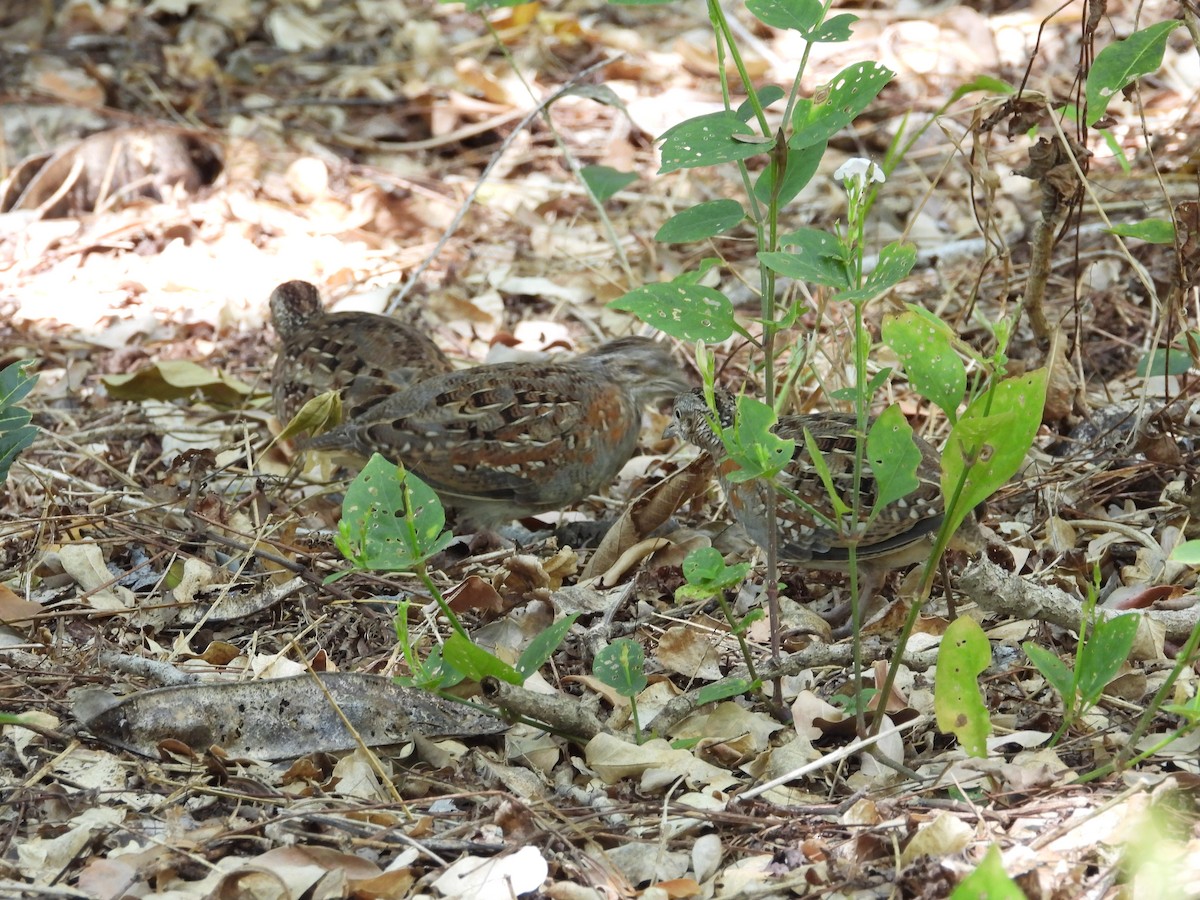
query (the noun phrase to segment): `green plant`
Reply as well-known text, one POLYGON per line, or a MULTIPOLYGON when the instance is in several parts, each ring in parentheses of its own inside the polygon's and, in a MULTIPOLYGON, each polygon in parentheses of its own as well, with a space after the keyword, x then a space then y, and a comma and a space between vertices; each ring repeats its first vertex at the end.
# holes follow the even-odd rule
POLYGON ((32 390, 39 376, 26 374, 26 369, 33 364, 33 360, 23 360, 11 364, 0 371, 0 485, 6 480, 8 472, 17 455, 32 443, 37 433, 37 428, 30 424, 32 416, 29 411, 16 405, 32 390))
POLYGON ((1076 650, 1076 662, 1073 668, 1052 652, 1032 642, 1025 642, 1022 647, 1028 657, 1059 695, 1063 704, 1063 721, 1050 743, 1056 744, 1073 724, 1099 701, 1105 687, 1128 658, 1138 626, 1138 616, 1126 615, 1110 618, 1098 618, 1096 611, 1100 573, 1096 565, 1093 581, 1088 587, 1087 596, 1082 613, 1076 650))
MULTIPOLYGON (((853 159, 836 173, 847 192, 846 223, 832 232, 811 228, 780 231, 780 212, 814 176, 830 138, 862 113, 894 75, 873 60, 847 65, 812 97, 801 97, 799 87, 809 59, 806 50, 789 89, 751 84, 720 4, 708 3, 720 63, 730 58, 747 99, 735 110, 725 65, 719 65, 726 109, 678 124, 662 135, 662 175, 694 167, 736 164, 743 198, 706 202, 678 213, 658 231, 659 240, 690 241, 715 238, 746 222, 757 240, 757 274, 742 280, 759 285, 761 340, 736 320, 732 302, 720 291, 699 282, 718 262, 710 260, 668 282, 640 286, 612 303, 680 339, 719 342, 736 333, 751 339, 759 350, 765 403, 740 399, 738 421, 722 436, 731 460, 741 468, 726 477, 771 479, 795 450, 769 433, 781 387, 776 370, 776 334, 792 327, 806 310, 799 285, 829 292, 828 306, 848 305, 854 376, 849 388, 831 391, 831 398, 850 403, 858 422, 855 455, 855 489, 838 498, 827 475, 823 477, 841 523, 866 523, 914 488, 917 452, 898 408, 886 409, 871 429, 868 414, 889 371, 869 375, 868 360, 872 344, 866 321, 866 306, 908 277, 916 257, 914 247, 897 241, 879 249, 873 269, 867 266, 867 219, 878 191, 909 145, 899 133, 882 164, 853 159), (879 493, 871 508, 862 508, 864 493, 858 489, 869 458, 879 493), (756 156, 765 157, 760 176, 754 181, 747 163, 756 156), (777 129, 770 124, 765 110, 782 103, 777 129), (777 282, 785 285, 779 304, 777 282)), ((921 597, 927 596, 935 562, 966 515, 1016 471, 1038 427, 1045 388, 1045 372, 1008 379, 1004 352, 1016 315, 993 326, 997 349, 988 360, 959 341, 945 324, 915 308, 885 324, 884 338, 896 350, 915 389, 943 409, 954 427, 945 453, 943 483, 948 510, 922 581, 921 597), (964 356, 978 365, 968 384, 964 356)), ((812 0, 748 0, 747 9, 767 25, 796 31, 809 43, 848 40, 854 15, 829 15, 829 5, 812 0)), ((786 381, 800 376, 812 341, 802 338, 791 354, 786 381)), ((767 546, 767 584, 775 585, 775 546, 767 546)), ((850 548, 851 593, 857 597, 857 561, 850 548)), ((963 87, 950 102, 973 90, 995 87, 979 80, 963 87)), ((767 591, 773 634, 778 632, 775 596, 767 591)), ((819 471, 822 459, 809 441, 807 449, 819 471)), ((704 372, 711 372, 711 362, 698 350, 704 372)))
POLYGON ((335 543, 352 567, 327 577, 327 584, 355 571, 411 572, 417 575, 454 630, 447 640, 421 660, 408 628, 409 598, 399 603, 395 619, 397 638, 411 673, 402 682, 430 690, 443 690, 467 678, 477 681, 490 676, 518 685, 547 661, 578 616, 568 616, 549 627, 526 647, 515 668, 474 643, 428 572, 426 562, 454 539, 445 528, 445 511, 433 490, 415 475, 375 454, 347 489, 335 543))

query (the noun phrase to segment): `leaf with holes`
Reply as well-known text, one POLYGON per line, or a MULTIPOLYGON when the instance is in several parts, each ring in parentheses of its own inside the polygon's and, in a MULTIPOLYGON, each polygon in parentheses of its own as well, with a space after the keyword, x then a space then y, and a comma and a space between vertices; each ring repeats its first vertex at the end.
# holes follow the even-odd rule
POLYGON ((839 292, 834 298, 834 301, 865 302, 882 295, 907 277, 916 261, 916 251, 914 246, 896 242, 886 246, 881 250, 875 269, 869 273, 861 287, 839 292))
POLYGON ((799 149, 827 140, 858 117, 895 75, 891 70, 876 62, 868 61, 853 64, 836 75, 828 84, 828 90, 819 102, 804 101, 796 104, 792 121, 794 132, 788 147, 799 149))
POLYGON ((1041 423, 1047 384, 1047 370, 1042 368, 1018 377, 1008 378, 996 384, 994 389, 977 398, 964 412, 952 430, 943 452, 942 463, 942 488, 948 504, 957 497, 953 507, 946 510, 950 533, 954 532, 970 512, 1011 478, 1021 466, 1041 423))
POLYGON ((916 472, 922 457, 920 450, 913 441, 913 432, 898 405, 892 405, 883 411, 871 426, 867 436, 867 458, 875 480, 877 493, 873 514, 916 490, 920 483, 916 472))
POLYGON ((991 729, 988 711, 978 684, 978 677, 991 663, 990 644, 979 623, 967 616, 957 618, 947 629, 939 647, 935 679, 935 710, 938 729, 944 733, 954 733, 967 753, 978 758, 985 758, 987 754, 986 739, 991 729))
POLYGON ((724 341, 736 332, 745 335, 745 329, 735 321, 732 302, 720 292, 712 288, 680 282, 662 282, 639 287, 608 303, 611 308, 629 312, 661 331, 678 339, 690 341, 702 340, 711 343, 724 341))
POLYGON ((967 381, 966 368, 951 344, 954 335, 949 326, 926 311, 911 308, 904 313, 885 316, 882 328, 883 340, 899 357, 910 382, 920 395, 934 403, 943 410, 952 424, 957 420, 957 411, 965 396, 967 381))
POLYGON ((764 145, 739 141, 734 135, 754 136, 752 129, 731 111, 722 111, 693 118, 674 126, 661 136, 662 145, 661 152, 662 164, 658 174, 666 174, 679 169, 706 166, 743 160, 764 153, 764 145))

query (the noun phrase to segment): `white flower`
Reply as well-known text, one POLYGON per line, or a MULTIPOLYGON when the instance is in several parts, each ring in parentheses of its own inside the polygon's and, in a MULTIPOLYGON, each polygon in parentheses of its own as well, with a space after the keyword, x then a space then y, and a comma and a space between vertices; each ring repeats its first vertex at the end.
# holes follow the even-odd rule
POLYGON ((871 160, 865 158, 855 157, 849 159, 838 168, 834 174, 835 178, 846 183, 848 187, 851 181, 860 192, 868 184, 872 182, 884 183, 887 179, 881 168, 871 160))

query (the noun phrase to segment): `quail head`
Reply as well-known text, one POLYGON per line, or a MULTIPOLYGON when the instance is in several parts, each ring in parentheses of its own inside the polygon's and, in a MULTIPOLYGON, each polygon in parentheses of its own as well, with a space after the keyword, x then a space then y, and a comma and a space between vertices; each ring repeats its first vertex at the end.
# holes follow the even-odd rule
POLYGON ((376 452, 411 469, 437 492, 443 503, 457 509, 461 520, 483 528, 535 513, 563 509, 610 483, 633 452, 640 429, 642 404, 672 395, 688 386, 666 348, 646 338, 630 337, 611 341, 590 352, 561 361, 501 363, 434 376, 396 394, 356 418, 307 444, 314 449, 348 449, 365 456, 376 452))
POLYGON ((285 424, 312 398, 329 390, 340 393, 346 418, 359 415, 386 397, 429 376, 451 371, 453 366, 432 340, 408 324, 387 316, 363 312, 325 313, 317 288, 305 281, 288 281, 275 288, 270 297, 271 319, 281 342, 272 376, 273 400, 276 416, 285 424))
MULTIPOLYGON (((778 437, 795 440, 795 450, 789 464, 776 476, 780 489, 776 496, 777 544, 780 560, 815 569, 847 569, 851 544, 856 545, 856 562, 869 572, 897 568, 926 559, 943 518, 939 457, 931 445, 914 435, 913 440, 922 457, 917 469, 918 487, 902 499, 883 508, 873 520, 857 524, 845 520, 842 526, 823 482, 807 451, 804 434, 807 429, 821 452, 836 491, 848 507, 854 483, 855 417, 835 414, 782 416, 773 430, 778 437)), ((675 400, 672 421, 663 436, 684 438, 708 452, 716 462, 730 510, 754 542, 765 547, 769 536, 765 510, 771 485, 762 479, 733 483, 724 477, 738 465, 726 458, 726 451, 700 389, 681 393, 675 400)), ((860 510, 871 511, 875 503, 875 480, 869 464, 864 458, 860 483, 860 510)), ((723 428, 733 424, 736 410, 735 397, 719 388, 715 397, 719 422, 723 428)), ((971 517, 959 531, 960 545, 972 545, 978 529, 971 517)))

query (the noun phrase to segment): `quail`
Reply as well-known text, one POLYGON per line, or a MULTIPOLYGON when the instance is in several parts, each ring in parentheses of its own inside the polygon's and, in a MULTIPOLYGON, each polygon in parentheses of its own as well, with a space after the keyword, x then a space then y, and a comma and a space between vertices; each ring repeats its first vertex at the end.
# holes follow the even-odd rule
POLYGON ((316 287, 307 282, 295 280, 278 285, 270 296, 271 319, 281 342, 272 377, 273 403, 277 418, 288 423, 309 399, 331 390, 341 394, 344 415, 349 419, 361 414, 386 397, 429 376, 452 371, 452 364, 432 340, 408 324, 387 316, 363 312, 325 313, 316 287))
MULTIPOLYGON (((804 434, 807 429, 822 454, 836 491, 848 507, 854 482, 855 416, 836 414, 783 416, 773 430, 777 436, 796 441, 791 461, 776 477, 780 488, 776 500, 777 547, 780 560, 813 569, 847 570, 851 543, 856 545, 856 561, 863 576, 863 598, 877 589, 885 572, 927 559, 943 517, 939 456, 928 443, 914 435, 912 439, 922 455, 917 469, 918 487, 904 498, 883 508, 873 519, 857 525, 847 520, 841 524, 821 477, 808 454, 804 434)), ((708 452, 716 463, 730 511, 755 543, 765 547, 769 537, 766 514, 767 492, 775 489, 763 479, 732 483, 725 476, 738 467, 729 459, 701 389, 681 393, 675 400, 671 422, 663 436, 682 438, 708 452)), ((860 509, 870 513, 875 502, 875 483, 869 463, 864 459, 860 485, 860 509)), ((723 428, 733 424, 736 411, 735 397, 719 388, 715 393, 718 420, 723 428)), ((967 518, 956 537, 956 546, 976 548, 982 542, 972 516, 967 518)))
POLYGON ((311 449, 348 449, 364 456, 377 452, 415 472, 438 493, 443 503, 456 509, 460 520, 484 529, 512 519, 567 507, 610 483, 635 450, 643 404, 674 395, 689 386, 666 348, 645 337, 627 337, 608 342, 590 352, 560 361, 500 363, 434 376, 397 393, 334 430, 307 443, 311 449))

